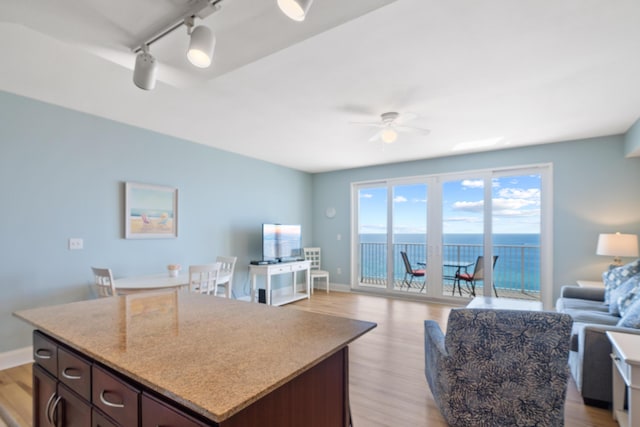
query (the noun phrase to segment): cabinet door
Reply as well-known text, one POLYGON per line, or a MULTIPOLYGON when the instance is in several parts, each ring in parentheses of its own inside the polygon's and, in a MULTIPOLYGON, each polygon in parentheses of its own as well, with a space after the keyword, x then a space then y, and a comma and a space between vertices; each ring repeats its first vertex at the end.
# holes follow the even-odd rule
POLYGON ((56 425, 66 427, 87 427, 91 425, 91 408, 88 403, 76 395, 64 385, 59 383, 58 386, 58 394, 61 398, 60 404, 51 410, 52 418, 56 421, 56 425))
POLYGON ((92 421, 91 426, 94 427, 118 427, 116 424, 107 419, 107 418, 94 408, 92 412, 92 421))
POLYGON ((142 409, 142 427, 203 427, 207 425, 199 422, 180 410, 156 399, 143 392, 141 405, 142 409))
POLYGON ((32 370, 33 374, 33 423, 34 427, 48 427, 52 426, 52 421, 49 410, 56 397, 56 379, 45 371, 44 369, 35 363, 32 370))

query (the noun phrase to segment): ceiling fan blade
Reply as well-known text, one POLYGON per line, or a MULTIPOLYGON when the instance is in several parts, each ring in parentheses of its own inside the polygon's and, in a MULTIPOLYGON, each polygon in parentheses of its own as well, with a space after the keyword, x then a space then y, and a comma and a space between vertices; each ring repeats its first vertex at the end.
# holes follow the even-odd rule
POLYGON ((350 124, 362 126, 376 127, 380 128, 384 126, 384 125, 378 122, 359 122, 349 121, 351 122, 347 122, 350 124))
POLYGON ((399 114, 398 118, 394 121, 395 124, 400 125, 406 123, 415 119, 418 117, 418 113, 409 112, 405 112, 400 114, 399 114))
POLYGON ((377 132, 369 139, 369 142, 375 142, 379 140, 380 140, 381 134, 382 134, 382 130, 377 132))
POLYGON ((400 132, 415 133, 426 135, 430 134, 430 130, 428 129, 419 128, 415 127, 407 126, 394 126, 395 129, 400 132))

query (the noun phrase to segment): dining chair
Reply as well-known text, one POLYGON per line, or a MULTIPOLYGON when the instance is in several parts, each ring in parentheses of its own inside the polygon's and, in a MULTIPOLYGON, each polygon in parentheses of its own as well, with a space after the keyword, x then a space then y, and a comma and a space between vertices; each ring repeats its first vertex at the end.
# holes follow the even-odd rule
POLYGON ((225 256, 217 256, 216 262, 220 263, 219 282, 217 283, 217 287, 224 287, 224 294, 226 298, 230 298, 233 290, 232 285, 233 278, 237 257, 225 256))
POLYGON ((310 247, 306 248, 303 248, 304 256, 305 260, 311 261, 310 270, 311 289, 311 293, 313 293, 315 281, 315 279, 321 278, 325 278, 326 288, 326 292, 329 293, 330 292, 329 277, 329 272, 321 269, 321 249, 318 247, 310 247))
POLYGON ((189 291, 205 294, 209 294, 213 293, 215 296, 220 268, 220 263, 216 263, 197 265, 189 265, 189 291))
POLYGON ((98 293, 99 297, 105 297, 116 296, 117 294, 113 277, 111 269, 106 268, 99 268, 91 267, 94 275, 94 282, 96 286, 98 293))
MULTIPOLYGON (((402 258, 405 269, 405 274, 402 282, 400 287, 406 285, 408 290, 412 287, 414 278, 419 277, 425 278, 419 291, 420 292, 425 289, 426 283, 426 269, 424 268, 414 269, 411 264, 405 251, 400 252, 402 258), (411 279, 407 280, 409 276, 411 279)), ((427 264, 421 263, 417 263, 422 266, 427 264)))
MULTIPOLYGON (((453 291, 452 296, 455 292, 456 284, 461 295, 460 286, 460 281, 464 281, 470 289, 469 291, 472 296, 475 296, 475 286, 476 282, 480 281, 484 281, 484 256, 480 255, 482 256, 478 256, 474 269, 473 273, 471 274, 467 272, 464 273, 456 272, 453 291)), ((495 265, 499 256, 495 255, 493 257, 493 268, 495 271, 495 265)), ((496 297, 498 297, 497 291, 495 286, 495 282, 493 282, 493 289, 496 297)))

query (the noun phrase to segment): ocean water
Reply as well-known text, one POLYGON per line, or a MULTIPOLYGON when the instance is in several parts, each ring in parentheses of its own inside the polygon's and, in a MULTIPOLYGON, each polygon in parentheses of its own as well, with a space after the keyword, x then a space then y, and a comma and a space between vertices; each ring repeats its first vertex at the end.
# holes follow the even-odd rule
MULTIPOLYGON (((494 281, 497 288, 540 292, 540 234, 493 234, 493 254, 498 256, 494 272, 494 281)), ((444 234, 443 239, 443 261, 468 263, 468 271, 472 272, 477 258, 483 251, 483 234, 444 234)), ((380 278, 386 277, 386 234, 360 234, 361 269, 360 273, 361 277, 380 278)), ((400 252, 405 250, 415 269, 418 262, 426 262, 426 234, 395 234, 393 248, 394 266, 394 279, 399 280, 403 278, 405 271, 400 252)), ((455 267, 444 267, 443 276, 451 276, 455 275, 455 267)))

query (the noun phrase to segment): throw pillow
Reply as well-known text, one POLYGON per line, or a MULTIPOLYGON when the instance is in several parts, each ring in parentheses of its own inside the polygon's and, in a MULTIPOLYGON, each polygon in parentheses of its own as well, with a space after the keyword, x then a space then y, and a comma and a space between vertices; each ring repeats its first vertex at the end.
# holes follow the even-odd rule
POLYGON ((605 298, 604 302, 607 304, 611 304, 610 294, 612 290, 620 286, 630 278, 640 272, 640 259, 639 259, 628 264, 608 270, 602 274, 603 281, 605 285, 605 298))
MULTIPOLYGON (((637 276, 640 277, 640 275, 636 275, 619 286, 611 290, 610 294, 609 313, 614 315, 618 315, 622 316, 622 311, 621 306, 624 300, 625 304, 625 308, 630 304, 630 300, 625 299, 634 291, 637 284, 637 281, 633 279, 637 276)), ((635 291, 632 295, 635 296, 635 291)))
POLYGON ((636 328, 636 329, 640 328, 640 299, 637 299, 634 303, 629 306, 624 316, 620 320, 617 324, 617 326, 624 327, 636 328))
POLYGON ((640 274, 636 274, 624 284, 621 288, 631 282, 634 286, 627 294, 622 296, 617 299, 617 303, 621 318, 625 315, 628 308, 638 299, 640 299, 640 274))

